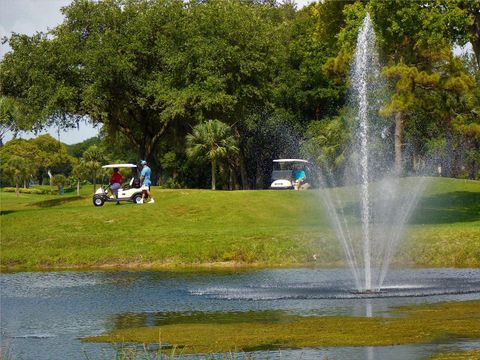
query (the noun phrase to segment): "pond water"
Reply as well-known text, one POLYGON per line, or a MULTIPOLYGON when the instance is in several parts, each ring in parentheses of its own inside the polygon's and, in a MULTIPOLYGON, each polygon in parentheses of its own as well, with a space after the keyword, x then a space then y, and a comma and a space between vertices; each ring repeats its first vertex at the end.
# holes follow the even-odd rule
MULTIPOLYGON (((38 272, 1 274, 0 278, 1 292, 1 352, 9 351, 15 359, 87 359, 107 359, 112 353, 112 345, 80 342, 82 337, 102 334, 115 329, 142 326, 151 326, 188 321, 205 322, 210 318, 220 322, 238 321, 245 312, 262 311, 267 319, 279 312, 309 316, 347 315, 391 317, 390 307, 397 305, 480 299, 480 269, 431 269, 391 271, 382 292, 378 294, 355 294, 349 269, 274 269, 237 272, 233 271, 217 272, 38 272)), ((457 340, 434 344, 379 347, 348 347, 257 351, 252 354, 255 359, 323 359, 420 359, 440 351, 453 351, 480 347, 480 341, 457 340)))

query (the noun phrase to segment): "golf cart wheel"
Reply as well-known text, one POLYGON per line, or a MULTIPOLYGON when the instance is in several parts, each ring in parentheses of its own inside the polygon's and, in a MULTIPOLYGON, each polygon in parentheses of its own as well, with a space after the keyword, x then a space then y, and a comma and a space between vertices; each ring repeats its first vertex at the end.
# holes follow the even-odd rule
POLYGON ((140 194, 138 194, 134 196, 133 199, 134 203, 139 204, 140 204, 142 200, 142 195, 140 194))
POLYGON ((93 198, 93 202, 94 206, 103 206, 104 202, 104 199, 98 196, 96 196, 93 198))

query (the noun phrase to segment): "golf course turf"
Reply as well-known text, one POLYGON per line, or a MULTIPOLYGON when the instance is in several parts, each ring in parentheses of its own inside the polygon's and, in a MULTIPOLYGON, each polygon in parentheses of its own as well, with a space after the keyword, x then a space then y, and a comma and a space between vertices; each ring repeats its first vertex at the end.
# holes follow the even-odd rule
MULTIPOLYGON (((0 191, 1 208, 1 270, 16 270, 121 268, 167 268, 251 266, 343 266, 343 255, 322 205, 318 192, 331 190, 293 191, 273 191, 269 190, 245 191, 175 190, 152 188, 156 203, 139 205, 127 202, 118 207, 108 203, 101 207, 93 207, 91 195, 92 186, 84 186, 80 197, 71 192, 63 196, 53 195, 21 194, 18 198, 14 193, 0 191)), ((406 229, 405 239, 394 260, 394 264, 429 267, 480 267, 480 181, 432 178, 406 229)), ((416 181, 412 178, 404 181, 416 181)))

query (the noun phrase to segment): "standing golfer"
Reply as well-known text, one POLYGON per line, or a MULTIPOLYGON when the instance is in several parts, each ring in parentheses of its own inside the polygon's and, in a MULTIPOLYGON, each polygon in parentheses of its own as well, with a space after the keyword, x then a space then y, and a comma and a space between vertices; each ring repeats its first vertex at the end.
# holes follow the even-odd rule
POLYGON ((151 198, 150 192, 151 178, 150 180, 151 174, 151 170, 146 161, 142 159, 140 163, 143 167, 141 173, 140 181, 141 181, 142 198, 141 203, 144 203, 144 199, 145 201, 149 196, 151 200, 147 203, 154 203, 154 200, 152 196, 151 198))

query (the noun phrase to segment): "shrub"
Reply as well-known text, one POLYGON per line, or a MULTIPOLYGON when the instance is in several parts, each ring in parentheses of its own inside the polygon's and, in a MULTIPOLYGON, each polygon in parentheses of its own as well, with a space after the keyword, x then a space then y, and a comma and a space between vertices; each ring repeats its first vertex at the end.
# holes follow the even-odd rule
MULTIPOLYGON (((56 191, 51 191, 47 189, 31 188, 19 188, 19 192, 21 193, 28 194, 36 194, 40 195, 47 194, 55 194, 58 192, 56 191)), ((2 189, 5 192, 12 192, 12 193, 16 192, 16 188, 14 187, 6 187, 2 189)))
POLYGON ((55 174, 53 178, 53 184, 57 186, 59 188, 64 186, 66 181, 66 177, 62 174, 55 174))
POLYGON ((163 188, 172 189, 179 189, 181 188, 181 184, 179 182, 172 178, 168 178, 165 182, 163 188))
POLYGON ((66 178, 65 184, 66 186, 71 188, 76 187, 77 183, 77 179, 74 177, 72 176, 70 176, 66 178))

